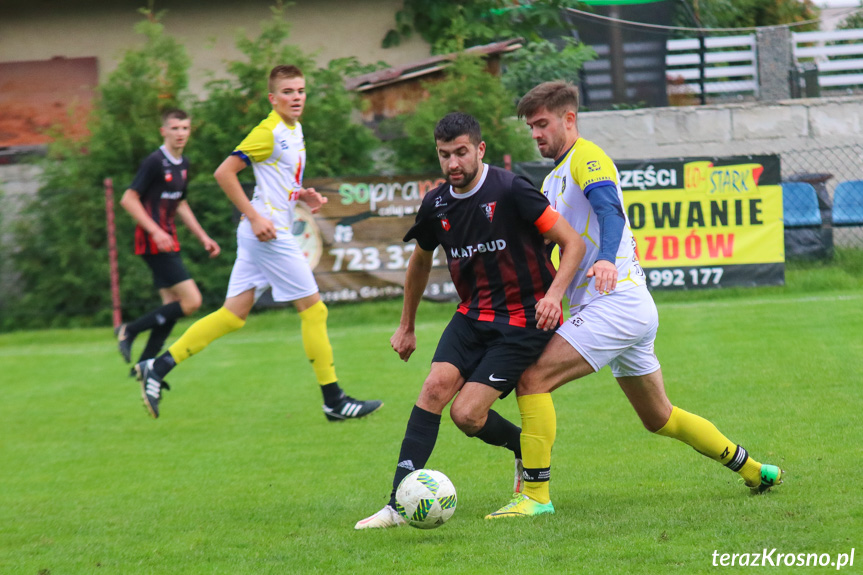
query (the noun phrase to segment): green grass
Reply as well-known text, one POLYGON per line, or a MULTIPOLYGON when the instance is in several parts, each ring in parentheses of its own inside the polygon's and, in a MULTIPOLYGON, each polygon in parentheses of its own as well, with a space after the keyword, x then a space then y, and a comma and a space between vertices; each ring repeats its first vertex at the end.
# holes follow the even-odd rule
MULTIPOLYGON (((661 294, 658 352, 673 403, 708 418, 757 458, 786 468, 787 483, 761 497, 750 496, 734 474, 679 443, 644 431, 607 369, 554 392, 559 422, 553 465, 552 492, 557 514, 528 520, 485 521, 482 516, 507 502, 512 479, 509 453, 461 435, 445 414, 437 447, 429 465, 448 474, 458 489, 459 505, 453 520, 438 530, 353 531, 353 524, 385 503, 407 416, 424 378, 433 347, 454 306, 425 303, 420 307, 419 349, 409 363, 400 362, 387 343, 399 317, 400 301, 331 308, 330 328, 340 379, 352 395, 386 400, 383 410, 366 420, 334 424, 325 422, 312 372, 303 355, 297 316, 287 310, 256 314, 247 325, 174 370, 159 421, 148 419, 107 328, 0 334, 0 574, 36 574, 533 573, 714 573, 712 553, 752 553, 776 547, 779 553, 857 553, 853 573, 863 562, 863 545, 860 462, 863 457, 863 335, 863 295, 858 278, 803 266, 789 271, 789 287, 690 294, 661 294), (813 273, 823 277, 808 288, 798 285, 813 273)), ((498 405, 503 414, 518 421, 516 402, 511 397, 498 405)), ((826 568, 779 568, 796 573, 824 572, 826 568)))

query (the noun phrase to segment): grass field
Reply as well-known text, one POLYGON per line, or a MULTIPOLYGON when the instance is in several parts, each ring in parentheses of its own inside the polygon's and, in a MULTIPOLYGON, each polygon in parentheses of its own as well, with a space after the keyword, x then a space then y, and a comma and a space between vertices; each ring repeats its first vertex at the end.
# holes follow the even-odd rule
MULTIPOLYGON (((0 574, 37 574, 528 573, 714 573, 713 553, 753 553, 776 548, 778 553, 857 553, 849 572, 863 571, 863 515, 861 467, 863 452, 863 294, 858 281, 839 277, 830 285, 831 270, 807 269, 799 273, 792 287, 692 294, 659 294, 660 328, 657 349, 672 402, 709 419, 758 458, 787 469, 786 484, 762 496, 750 496, 734 474, 677 442, 645 432, 607 370, 555 392, 559 423, 553 463, 552 496, 558 513, 527 520, 484 521, 483 516, 508 501, 512 466, 508 452, 460 435, 445 413, 438 444, 429 466, 446 472, 458 488, 459 505, 453 520, 438 530, 353 531, 354 522, 384 505, 407 416, 426 372, 433 348, 454 306, 424 303, 420 308, 419 349, 408 364, 400 362, 387 344, 401 308, 399 301, 330 309, 330 329, 340 378, 350 394, 386 400, 383 410, 366 420, 332 424, 324 420, 312 372, 303 356, 297 315, 284 311, 256 314, 242 331, 225 338, 174 371, 159 421, 148 419, 107 328, 0 334, 0 574), (821 273, 817 288, 802 279, 821 273)), ((835 571, 830 567, 776 567, 779 572, 808 573, 835 571)), ((517 403, 511 397, 498 405, 502 414, 518 420, 517 403)))

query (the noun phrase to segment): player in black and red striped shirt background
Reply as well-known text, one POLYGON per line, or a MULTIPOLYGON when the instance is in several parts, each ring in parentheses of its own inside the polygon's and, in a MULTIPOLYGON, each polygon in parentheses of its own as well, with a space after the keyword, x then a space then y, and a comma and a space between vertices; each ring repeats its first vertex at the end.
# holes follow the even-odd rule
POLYGON ((439 245, 446 254, 448 266, 460 300, 455 315, 442 333, 431 367, 409 419, 396 468, 389 503, 381 510, 356 524, 355 529, 396 527, 405 523, 396 511, 395 492, 401 480, 413 470, 425 467, 435 445, 443 409, 452 401, 450 415, 456 425, 467 435, 513 451, 515 458, 515 490, 520 490, 521 466, 520 428, 490 408, 494 402, 514 389, 520 374, 538 357, 560 323, 562 295, 571 281, 586 250, 582 239, 528 180, 482 162, 485 147, 478 122, 470 114, 454 113, 445 116, 434 129, 437 152, 446 183, 425 195, 415 223, 403 240, 417 242, 406 273, 404 306, 399 327, 391 339, 391 346, 405 362, 416 348, 415 323, 417 308, 429 278, 434 251, 439 245), (560 245, 562 256, 557 273, 550 260, 546 241, 560 245))
POLYGON ((201 306, 201 293, 183 264, 174 220, 177 215, 214 258, 220 253, 220 246, 207 235, 195 216, 186 199, 188 176, 188 161, 182 154, 191 132, 191 120, 186 112, 176 109, 163 112, 160 132, 164 139, 163 145, 142 161, 134 180, 121 199, 120 204, 137 222, 135 233, 135 254, 141 256, 151 269, 154 283, 162 299, 162 305, 138 318, 120 326, 116 329, 119 351, 127 363, 131 362, 132 345, 137 335, 149 330, 150 336, 139 361, 155 357, 163 346, 177 319, 193 313, 201 306))

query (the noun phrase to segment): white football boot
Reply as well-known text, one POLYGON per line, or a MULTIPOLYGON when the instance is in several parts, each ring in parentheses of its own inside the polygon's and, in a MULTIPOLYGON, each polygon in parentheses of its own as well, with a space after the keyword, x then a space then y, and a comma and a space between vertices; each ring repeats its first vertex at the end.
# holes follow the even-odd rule
POLYGON ((406 524, 405 520, 389 505, 385 505, 381 510, 366 518, 357 522, 355 526, 356 530, 368 529, 398 527, 406 524))

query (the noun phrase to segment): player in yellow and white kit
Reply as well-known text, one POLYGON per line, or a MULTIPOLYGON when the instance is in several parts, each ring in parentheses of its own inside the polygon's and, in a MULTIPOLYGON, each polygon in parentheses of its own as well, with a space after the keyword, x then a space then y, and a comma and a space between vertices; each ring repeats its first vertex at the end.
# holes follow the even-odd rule
POLYGON ((324 398, 323 411, 328 420, 335 421, 362 417, 376 411, 383 403, 378 400, 361 401, 347 396, 338 385, 334 367, 332 348, 327 335, 327 309, 320 296, 311 268, 291 232, 296 201, 304 201, 314 214, 327 200, 312 188, 302 188, 302 177, 306 162, 305 146, 300 118, 306 101, 305 78, 296 66, 277 66, 270 73, 268 98, 274 110, 240 144, 215 172, 215 178, 223 190, 243 215, 237 231, 238 251, 223 307, 195 323, 163 354, 154 360, 139 363, 136 367, 145 405, 153 417, 158 417, 162 389, 167 387, 163 379, 171 369, 218 338, 242 327, 256 300, 264 290, 271 287, 273 299, 278 302, 292 302, 299 313, 304 351, 312 364, 324 398), (251 201, 246 197, 237 174, 249 165, 253 167, 257 186, 251 201))
POLYGON ((608 366, 648 431, 677 439, 742 475, 746 485, 759 492, 781 482, 782 472, 777 466, 757 463, 742 446, 730 441, 709 421, 672 405, 665 392, 660 365, 653 351, 659 317, 637 258, 635 243, 624 207, 617 169, 605 152, 595 144, 580 137, 577 129, 578 89, 565 82, 546 82, 532 89, 518 103, 518 115, 525 118, 542 156, 555 159, 556 165, 544 181, 543 190, 552 205, 585 240, 586 250, 581 266, 567 292, 571 307, 571 318, 559 328, 537 362, 526 370, 517 385, 517 399, 522 418, 521 443, 525 482, 523 493, 516 493, 508 504, 486 518, 529 516, 554 512, 549 493, 551 451, 556 433, 556 417, 550 392, 567 383, 608 366))

